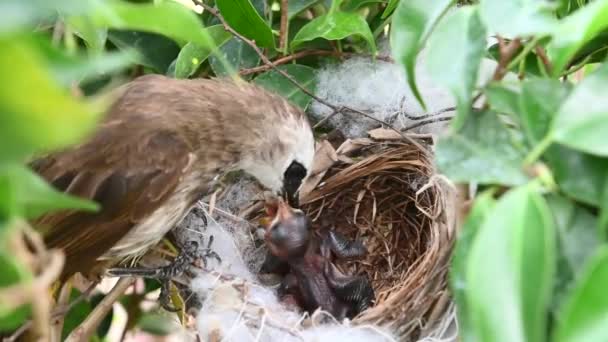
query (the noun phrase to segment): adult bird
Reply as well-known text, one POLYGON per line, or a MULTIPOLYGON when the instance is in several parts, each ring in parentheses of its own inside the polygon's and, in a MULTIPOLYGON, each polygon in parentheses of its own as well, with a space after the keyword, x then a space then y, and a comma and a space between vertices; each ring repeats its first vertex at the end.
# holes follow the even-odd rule
POLYGON ((96 132, 84 143, 43 157, 31 163, 31 167, 56 188, 67 193, 98 202, 102 209, 96 213, 68 210, 43 215, 33 223, 43 231, 44 239, 48 246, 63 249, 67 258, 61 278, 66 279, 75 273, 98 274, 107 268, 136 259, 160 241, 166 233, 179 223, 198 199, 205 195, 224 173, 235 170, 242 170, 252 175, 264 186, 295 201, 299 187, 311 168, 314 152, 314 140, 311 128, 304 113, 279 96, 247 83, 208 79, 176 80, 155 74, 138 78, 122 87, 96 132))

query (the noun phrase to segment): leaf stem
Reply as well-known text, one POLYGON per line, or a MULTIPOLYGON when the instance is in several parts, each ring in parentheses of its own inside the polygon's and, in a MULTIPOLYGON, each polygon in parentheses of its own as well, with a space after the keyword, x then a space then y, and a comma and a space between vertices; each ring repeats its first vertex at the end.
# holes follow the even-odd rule
POLYGON ((510 70, 517 65, 520 61, 521 60, 525 58, 531 50, 535 48, 540 38, 536 37, 529 42, 529 43, 524 46, 524 48, 521 53, 511 60, 506 69, 510 70))
POLYGON ((526 157, 524 160, 524 165, 529 165, 533 163, 540 158, 540 157, 547 149, 553 142, 553 137, 551 133, 549 133, 538 143, 526 157))

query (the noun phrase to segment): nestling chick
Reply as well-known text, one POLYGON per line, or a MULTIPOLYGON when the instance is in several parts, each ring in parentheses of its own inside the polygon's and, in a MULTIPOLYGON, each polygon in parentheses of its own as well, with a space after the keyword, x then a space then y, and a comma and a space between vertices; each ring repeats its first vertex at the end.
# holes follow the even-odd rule
POLYGON ((365 247, 359 242, 350 242, 340 235, 333 231, 329 231, 322 239, 320 246, 314 238, 310 229, 310 219, 301 211, 290 207, 280 198, 277 203, 268 205, 267 210, 272 219, 267 224, 265 238, 270 253, 262 267, 262 272, 280 273, 285 275, 279 290, 279 296, 290 301, 295 300, 299 306, 310 313, 319 308, 328 312, 340 320, 346 317, 352 318, 370 306, 375 297, 374 292, 366 276, 348 276, 339 271, 332 261, 332 253, 339 258, 350 258, 363 256, 366 252, 365 247))
POLYGON ((135 259, 157 244, 167 232, 179 223, 198 199, 207 194, 216 180, 229 171, 242 170, 252 175, 273 192, 286 195, 292 201, 296 199, 299 187, 311 168, 314 152, 314 140, 308 120, 303 112, 280 97, 250 84, 208 79, 178 80, 156 75, 141 77, 122 87, 95 134, 80 145, 50 154, 32 163, 32 168, 59 190, 98 202, 102 209, 98 214, 67 210, 47 214, 34 221, 35 226, 45 229, 44 238, 49 247, 64 249, 67 258, 62 276, 64 280, 75 273, 97 273, 107 267, 135 259))

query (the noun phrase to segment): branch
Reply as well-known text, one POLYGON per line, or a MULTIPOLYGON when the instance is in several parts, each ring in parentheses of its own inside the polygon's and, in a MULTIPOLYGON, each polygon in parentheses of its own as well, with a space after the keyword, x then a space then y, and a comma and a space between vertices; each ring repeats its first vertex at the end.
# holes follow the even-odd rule
POLYGON ((304 93, 320 103, 332 109, 337 113, 342 113, 345 111, 349 111, 368 118, 385 126, 393 130, 402 136, 406 140, 421 150, 429 153, 428 149, 424 147, 413 139, 400 131, 393 126, 384 121, 374 117, 362 111, 346 106, 338 106, 331 103, 326 100, 320 98, 301 85, 290 75, 276 66, 262 51, 255 43, 255 42, 245 37, 236 31, 228 24, 220 13, 215 9, 205 4, 200 0, 191 0, 196 4, 202 7, 221 22, 225 30, 229 32, 242 41, 253 48, 263 62, 264 63, 287 79, 304 93))
MULTIPOLYGON (((369 54, 354 53, 324 50, 305 50, 286 56, 282 57, 272 61, 272 64, 276 66, 288 63, 295 60, 305 57, 312 56, 332 56, 340 58, 346 57, 346 58, 362 56, 360 57, 373 57, 369 54)), ((238 72, 242 76, 265 71, 269 70, 273 68, 271 65, 266 64, 252 68, 243 69, 238 72)), ((382 55, 374 57, 378 60, 391 63, 395 61, 389 56, 382 55)))
POLYGON ((280 29, 279 44, 279 48, 282 53, 286 53, 287 49, 286 48, 288 37, 288 0, 281 0, 281 8, 280 29))
POLYGON ((544 66, 547 73, 551 74, 552 66, 551 62, 546 54, 545 50, 539 45, 535 46, 535 51, 538 56, 541 60, 544 66))
POLYGON ((510 62, 513 57, 522 46, 520 38, 517 38, 507 43, 505 41, 502 37, 498 36, 497 37, 499 44, 499 53, 500 53, 498 66, 496 68, 493 76, 493 80, 498 81, 504 77, 508 71, 508 66, 510 62))
POLYGON ((77 328, 72 331, 65 341, 70 342, 88 341, 99 325, 112 308, 113 305, 126 290, 132 285, 135 280, 133 277, 127 277, 125 278, 121 278, 113 288, 94 309, 85 320, 77 328))

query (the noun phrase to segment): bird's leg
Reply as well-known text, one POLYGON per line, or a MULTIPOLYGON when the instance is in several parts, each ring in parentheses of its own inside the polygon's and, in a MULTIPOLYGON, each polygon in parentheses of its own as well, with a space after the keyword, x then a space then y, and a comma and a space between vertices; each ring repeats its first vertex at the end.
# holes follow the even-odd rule
POLYGON ((161 283, 160 303, 167 311, 173 311, 176 309, 168 305, 170 302, 170 283, 173 278, 183 274, 194 261, 202 259, 206 265, 209 258, 213 258, 221 262, 220 256, 210 248, 213 242, 213 236, 210 235, 206 248, 199 250, 197 241, 190 241, 185 244, 176 258, 168 265, 156 268, 135 267, 129 268, 113 268, 108 270, 107 274, 111 276, 123 277, 128 276, 132 276, 156 279, 161 283))
POLYGON ((367 250, 363 244, 359 240, 350 241, 344 237, 344 236, 333 230, 329 230, 323 239, 322 244, 329 248, 339 259, 345 259, 358 258, 363 256, 367 254, 367 250))

